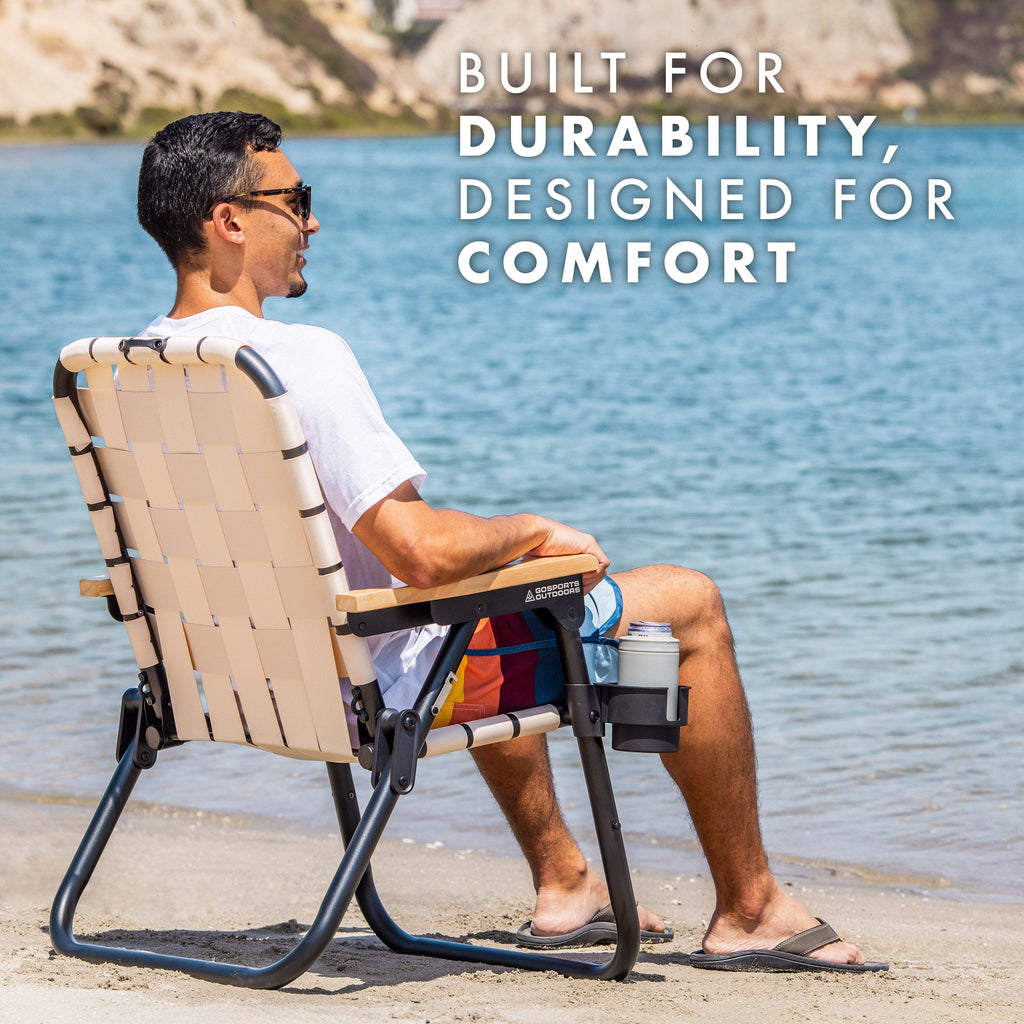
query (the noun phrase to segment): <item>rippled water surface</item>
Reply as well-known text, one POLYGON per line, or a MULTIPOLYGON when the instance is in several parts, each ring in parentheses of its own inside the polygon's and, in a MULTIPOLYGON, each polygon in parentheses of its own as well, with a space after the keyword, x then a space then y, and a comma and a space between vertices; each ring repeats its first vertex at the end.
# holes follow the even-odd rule
MULTIPOLYGON (((389 418, 429 471, 427 498, 485 514, 512 509, 538 510, 594 531, 619 568, 661 560, 706 570, 724 591, 756 723, 766 839, 773 854, 841 861, 962 891, 1024 898, 1024 580, 1022 474, 1024 375, 1020 257, 1022 129, 878 128, 865 160, 844 158, 840 135, 826 133, 820 158, 664 161, 490 158, 460 165, 453 140, 295 140, 288 152, 313 190, 322 230, 311 246, 306 298, 268 304, 267 315, 328 325, 346 336, 363 362, 389 418), (781 177, 793 187, 794 210, 779 222, 586 220, 458 223, 458 177, 547 179, 569 179, 781 177), (718 260, 722 240, 796 240, 788 284, 724 285, 716 267, 700 285, 675 285, 660 271, 660 253, 679 238, 700 239, 718 260), (854 205, 841 225, 832 221, 832 179, 849 176, 869 185, 889 173, 904 178, 921 198, 929 175, 951 181, 956 222, 928 221, 920 201, 903 221, 887 222, 854 205), (557 268, 540 284, 469 286, 454 269, 458 247, 472 239, 541 241, 557 268), (640 284, 559 284, 560 256, 568 239, 607 239, 614 262, 630 240, 651 240, 655 258, 640 284), (893 165, 879 165, 886 143, 901 146, 893 165)), ((77 577, 97 571, 100 559, 49 402, 51 366, 62 343, 85 334, 133 332, 171 305, 170 268, 133 220, 138 145, 1 148, 0 449, 0 787, 93 796, 109 774, 119 693, 134 680, 127 641, 99 606, 77 599, 77 577)), ((321 769, 243 750, 191 747, 165 754, 140 788, 144 797, 227 810, 258 810, 329 829, 331 809, 321 769)), ((455 845, 509 848, 467 757, 425 765, 420 786, 433 796, 400 812, 400 833, 455 845)), ((655 758, 613 756, 621 814, 644 864, 693 857, 679 799, 668 792, 655 758)), ((575 822, 586 801, 571 774, 572 741, 560 735, 553 744, 563 798, 575 822)))

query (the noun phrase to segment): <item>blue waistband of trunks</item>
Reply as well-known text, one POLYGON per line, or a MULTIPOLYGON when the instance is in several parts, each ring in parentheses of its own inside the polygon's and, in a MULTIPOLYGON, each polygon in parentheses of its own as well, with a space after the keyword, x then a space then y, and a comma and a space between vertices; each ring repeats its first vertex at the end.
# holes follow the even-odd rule
MULTIPOLYGON (((584 597, 584 621, 580 631, 586 660, 592 683, 614 683, 617 678, 618 640, 603 635, 616 624, 621 616, 623 607, 621 590, 612 578, 606 577, 584 597)), ((488 656, 510 654, 532 650, 541 651, 557 648, 557 643, 552 633, 541 627, 543 634, 533 641, 512 646, 483 649, 469 649, 466 656, 488 656)), ((527 617, 533 618, 530 612, 527 617)))

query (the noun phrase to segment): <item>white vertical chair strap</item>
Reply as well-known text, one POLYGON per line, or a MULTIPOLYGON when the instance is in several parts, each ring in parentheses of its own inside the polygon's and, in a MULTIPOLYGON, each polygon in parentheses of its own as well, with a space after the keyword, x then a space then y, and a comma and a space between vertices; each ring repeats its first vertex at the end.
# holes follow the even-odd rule
MULTIPOLYGON (((210 721, 210 738, 218 740, 243 744, 249 741, 248 731, 243 719, 237 696, 230 675, 225 673, 203 672, 199 681, 199 689, 205 701, 210 721)), ((193 739, 201 739, 201 736, 194 736, 193 739)))
POLYGON ((144 485, 148 503, 153 508, 179 509, 180 505, 164 457, 162 444, 140 441, 133 443, 129 449, 126 440, 125 449, 133 453, 136 465, 144 485))
POLYGON ((248 487, 244 469, 239 457, 237 446, 208 444, 203 446, 203 453, 213 485, 215 502, 221 514, 236 511, 250 511, 254 509, 253 499, 248 487))
POLYGON ((254 561, 239 561, 237 567, 239 578, 245 593, 250 615, 254 628, 287 630, 292 628, 276 582, 273 569, 268 561, 254 561))
POLYGON ((167 366, 162 373, 154 378, 154 390, 159 417, 161 436, 167 453, 198 453, 199 446, 190 412, 185 379, 185 370, 183 366, 167 366))
POLYGON ((288 746, 283 736, 268 684, 267 673, 260 659, 249 620, 223 616, 215 629, 226 652, 236 693, 243 712, 251 741, 257 745, 288 746))
POLYGON ((337 638, 329 628, 330 645, 323 644, 324 625, 322 620, 298 619, 291 622, 300 670, 320 747, 324 752, 358 748, 358 734, 346 698, 350 692, 345 677, 347 663, 336 646, 337 638))
MULTIPOLYGON (((155 608, 152 616, 165 671, 177 732, 180 738, 213 739, 212 733, 207 723, 199 681, 195 678, 195 671, 180 614, 177 610, 164 610, 165 606, 155 608)), ((233 705, 233 713, 237 722, 237 742, 244 742, 244 732, 233 705)), ((149 601, 152 589, 140 577, 140 584, 149 601)))

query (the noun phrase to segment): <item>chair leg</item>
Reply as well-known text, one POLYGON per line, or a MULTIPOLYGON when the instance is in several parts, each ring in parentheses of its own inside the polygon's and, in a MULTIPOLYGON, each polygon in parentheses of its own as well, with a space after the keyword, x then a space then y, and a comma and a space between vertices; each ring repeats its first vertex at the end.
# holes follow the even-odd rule
MULTIPOLYGON (((373 930, 390 948, 398 952, 532 970, 553 970, 568 976, 623 980, 635 964, 640 944, 640 928, 632 884, 599 726, 593 723, 577 732, 577 739, 611 901, 617 924, 617 942, 613 956, 605 964, 523 951, 474 946, 467 943, 410 935, 391 918, 380 899, 368 865, 355 892, 359 907, 373 930)), ((355 841, 361 820, 349 765, 328 763, 327 768, 338 818, 347 849, 355 841)), ((578 631, 556 628, 565 675, 574 693, 589 692, 590 686, 578 631)), ((388 784, 389 766, 373 794, 388 784)))
POLYGON ((556 619, 553 624, 566 683, 567 702, 573 731, 576 738, 616 925, 619 947, 632 953, 631 968, 639 951, 641 929, 621 827, 618 817, 603 743, 604 723, 594 700, 594 687, 590 678, 578 629, 569 629, 556 619))
POLYGON ((82 957, 84 946, 73 937, 72 927, 75 910, 137 781, 141 771, 133 762, 131 746, 123 754, 57 892, 50 914, 50 936, 56 951, 82 957))
MULTIPOLYGON (((550 970, 572 977, 625 980, 634 965, 639 951, 640 931, 629 871, 612 802, 610 812, 594 819, 608 885, 618 924, 618 938, 612 959, 601 963, 517 950, 478 946, 463 942, 412 935, 400 927, 389 914, 382 901, 368 865, 355 891, 358 906, 375 934, 390 948, 397 952, 468 962, 533 970, 550 970)), ((347 847, 352 841, 361 820, 349 765, 328 763, 327 767, 340 826, 347 847)), ((581 745, 581 756, 590 767, 585 769, 592 806, 596 803, 602 807, 611 791, 603 750, 598 739, 596 747, 581 745), (599 785, 592 787, 592 775, 597 773, 599 785), (608 784, 605 788, 600 785, 602 771, 608 784)))
POLYGON ((140 771, 132 762, 131 748, 122 757, 56 895, 50 918, 51 941, 57 951, 96 963, 108 962, 173 970, 211 981, 252 988, 277 988, 289 983, 309 968, 332 941, 399 797, 387 785, 379 786, 368 801, 367 810, 353 832, 345 854, 308 932, 285 957, 267 966, 257 967, 212 961, 79 941, 72 933, 75 910, 134 787, 140 771))

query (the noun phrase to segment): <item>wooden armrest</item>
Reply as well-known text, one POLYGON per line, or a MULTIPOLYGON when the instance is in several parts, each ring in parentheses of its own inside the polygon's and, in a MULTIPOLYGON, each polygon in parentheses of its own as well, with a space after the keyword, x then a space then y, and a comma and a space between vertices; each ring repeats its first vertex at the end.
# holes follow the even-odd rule
POLYGON ((507 587, 586 573, 597 568, 598 562, 595 556, 587 554, 533 558, 456 582, 427 589, 419 589, 410 587, 367 589, 339 593, 336 597, 336 606, 339 611, 356 613, 498 590, 507 587))
POLYGON ((109 578, 105 576, 96 576, 85 579, 80 579, 80 595, 86 597, 109 597, 114 596, 114 591, 113 586, 109 578))

